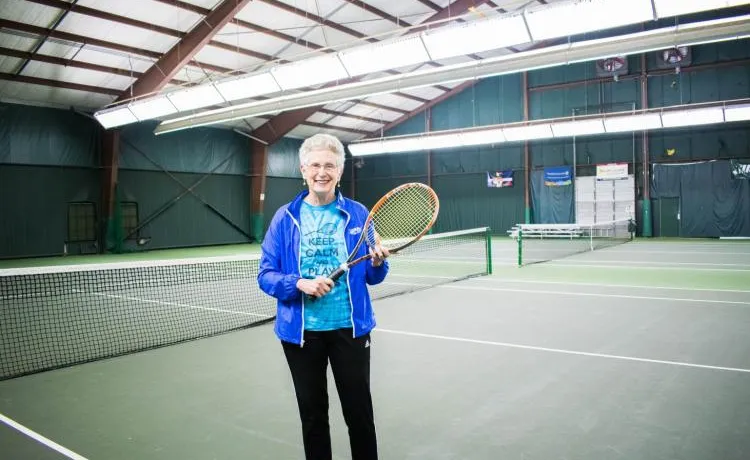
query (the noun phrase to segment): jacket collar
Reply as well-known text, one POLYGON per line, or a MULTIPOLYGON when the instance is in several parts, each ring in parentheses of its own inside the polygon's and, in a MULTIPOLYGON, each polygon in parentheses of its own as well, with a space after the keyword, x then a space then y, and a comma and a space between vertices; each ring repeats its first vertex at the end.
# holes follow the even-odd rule
MULTIPOLYGON (((299 220, 300 216, 301 209, 302 203, 305 197, 309 194, 309 190, 304 190, 299 193, 296 196, 290 203, 288 209, 294 218, 299 220)), ((341 210, 345 210, 345 199, 342 193, 338 190, 334 193, 336 193, 336 198, 337 208, 341 210)))

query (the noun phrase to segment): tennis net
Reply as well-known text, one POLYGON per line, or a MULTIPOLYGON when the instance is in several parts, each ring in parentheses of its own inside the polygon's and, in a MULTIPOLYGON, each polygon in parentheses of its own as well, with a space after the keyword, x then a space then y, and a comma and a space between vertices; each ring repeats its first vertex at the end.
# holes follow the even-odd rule
POLYGON ((517 242, 519 266, 561 259, 573 255, 622 244, 632 240, 633 236, 632 220, 627 219, 587 224, 519 224, 512 229, 510 234, 517 242))
MULTIPOLYGON (((0 380, 126 354, 210 336, 265 323, 274 319, 277 301, 259 290, 257 282, 259 258, 256 254, 239 256, 76 265, 0 270, 0 380)), ((489 233, 486 228, 468 231, 428 235, 404 252, 390 259, 391 271, 385 283, 371 287, 372 297, 378 299, 486 273, 490 271, 487 252, 489 233)))

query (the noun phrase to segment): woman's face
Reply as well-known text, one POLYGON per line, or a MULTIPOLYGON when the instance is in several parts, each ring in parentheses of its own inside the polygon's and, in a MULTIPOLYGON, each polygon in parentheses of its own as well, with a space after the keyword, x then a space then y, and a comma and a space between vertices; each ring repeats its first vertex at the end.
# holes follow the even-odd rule
POLYGON ((329 150, 312 150, 307 157, 306 164, 301 166, 301 170, 303 177, 307 183, 310 193, 314 193, 321 197, 334 197, 336 185, 340 178, 340 169, 337 163, 337 155, 329 150))

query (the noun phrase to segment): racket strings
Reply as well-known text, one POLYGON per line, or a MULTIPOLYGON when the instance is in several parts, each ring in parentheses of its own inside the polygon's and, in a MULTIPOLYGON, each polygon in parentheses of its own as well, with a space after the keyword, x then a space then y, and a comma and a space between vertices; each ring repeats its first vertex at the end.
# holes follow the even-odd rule
POLYGON ((392 194, 373 212, 372 225, 368 230, 368 243, 372 245, 378 243, 388 248, 396 248, 423 234, 432 225, 438 210, 438 201, 434 193, 428 187, 417 184, 413 186, 398 189, 392 194))

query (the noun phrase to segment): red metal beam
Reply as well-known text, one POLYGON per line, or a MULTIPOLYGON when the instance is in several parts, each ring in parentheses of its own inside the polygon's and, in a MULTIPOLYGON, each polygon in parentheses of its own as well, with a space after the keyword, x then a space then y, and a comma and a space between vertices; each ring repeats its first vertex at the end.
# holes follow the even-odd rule
MULTIPOLYGON (((0 28, 5 28, 39 35, 46 36, 80 44, 97 46, 130 54, 147 57, 155 59, 159 59, 162 55, 161 53, 130 46, 120 44, 60 31, 56 30, 50 30, 40 27, 8 20, 0 19, 0 28)), ((209 64, 191 61, 191 65, 220 73, 225 73, 232 70, 209 64)))
MULTIPOLYGON (((240 19, 235 18, 231 22, 239 26, 280 39, 285 41, 316 50, 323 48, 322 46, 304 39, 299 39, 293 36, 252 23, 240 19)), ((180 0, 154 0, 168 5, 205 16, 209 14, 211 10, 180 0)))
MULTIPOLYGON (((301 123, 318 110, 321 106, 311 107, 285 112, 273 118, 253 132, 253 135, 265 141, 270 145, 279 140, 296 126, 301 123)), ((429 22, 459 15, 467 11, 471 7, 481 5, 485 0, 458 0, 428 18, 425 22, 429 22)), ((286 10, 302 15, 307 13, 305 12, 281 3, 277 0, 260 0, 286 10)), ((308 14, 308 17, 319 22, 323 21, 325 25, 335 24, 322 18, 312 16, 308 14)), ((338 27, 333 27, 340 31, 342 26, 336 24, 338 27)), ((350 31, 356 34, 362 35, 355 31, 350 31)), ((388 110, 395 110, 391 108, 385 108, 388 110)))
POLYGON ((221 28, 229 22, 251 0, 225 0, 207 16, 177 44, 163 56, 140 78, 127 90, 121 95, 120 100, 144 95, 160 90, 180 69, 190 62, 197 52, 201 50, 221 28))
MULTIPOLYGON (((138 78, 143 73, 129 70, 98 65, 90 63, 41 54, 22 51, 0 47, 0 55, 13 57, 52 64, 67 67, 77 68, 95 71, 128 77, 138 78)), ((179 80, 172 80, 172 83, 177 85, 182 84, 190 84, 179 80)))
POLYGON ((420 113, 457 94, 471 87, 475 84, 475 80, 469 80, 462 83, 450 90, 444 93, 436 98, 429 101, 410 112, 406 113, 402 116, 380 128, 377 132, 371 133, 366 137, 379 137, 381 131, 386 131, 398 125, 420 113))
POLYGON ((53 80, 41 78, 5 73, 0 73, 0 80, 14 81, 51 87, 63 88, 109 95, 118 96, 121 92, 120 90, 93 86, 57 80, 53 80))

